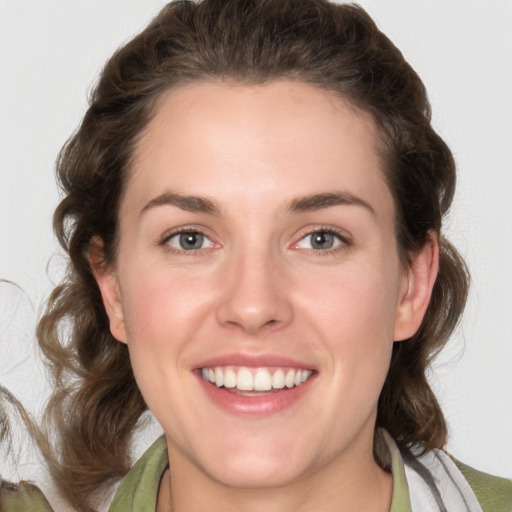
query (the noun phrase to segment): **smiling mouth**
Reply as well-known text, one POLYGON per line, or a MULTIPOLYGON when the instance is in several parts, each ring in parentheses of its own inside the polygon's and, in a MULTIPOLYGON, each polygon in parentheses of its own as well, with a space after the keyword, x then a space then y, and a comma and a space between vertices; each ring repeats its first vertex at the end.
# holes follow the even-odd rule
POLYGON ((206 381, 220 388, 239 394, 250 396, 263 394, 258 392, 274 392, 287 390, 301 385, 309 379, 314 371, 309 369, 287 368, 267 368, 231 367, 215 366, 217 367, 201 368, 200 371, 201 377, 206 381))

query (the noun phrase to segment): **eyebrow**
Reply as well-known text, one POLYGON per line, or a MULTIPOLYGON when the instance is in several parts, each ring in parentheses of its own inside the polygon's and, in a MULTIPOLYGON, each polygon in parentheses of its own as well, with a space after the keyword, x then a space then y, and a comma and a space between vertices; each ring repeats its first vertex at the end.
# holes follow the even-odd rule
POLYGON ((166 205, 178 207, 183 210, 195 213, 204 213, 212 215, 220 215, 220 209, 218 205, 215 201, 205 197, 188 195, 184 195, 176 193, 165 193, 156 197, 147 203, 140 212, 141 215, 147 211, 153 208, 166 205))
POLYGON ((362 207, 369 211, 373 216, 377 215, 374 209, 369 203, 357 196, 348 192, 325 192, 327 193, 322 193, 310 195, 295 199, 291 202, 287 208, 288 212, 305 212, 314 211, 333 206, 344 205, 353 205, 362 207))
MULTIPOLYGON (((362 207, 369 211, 374 217, 376 214, 374 208, 366 201, 348 192, 326 192, 309 195, 297 198, 291 201, 284 210, 290 213, 297 213, 315 211, 334 206, 343 205, 353 205, 362 207)), ((160 195, 149 201, 143 208, 140 213, 141 215, 147 211, 153 208, 166 205, 170 206, 174 206, 186 211, 194 213, 203 213, 216 216, 220 215, 220 208, 216 201, 202 196, 185 195, 169 192, 160 195)))

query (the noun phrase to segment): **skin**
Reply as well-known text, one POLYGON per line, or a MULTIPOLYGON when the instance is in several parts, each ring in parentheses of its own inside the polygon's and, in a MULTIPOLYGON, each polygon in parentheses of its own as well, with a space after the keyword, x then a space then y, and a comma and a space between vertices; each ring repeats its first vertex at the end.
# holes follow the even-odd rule
POLYGON ((393 479, 374 462, 372 450, 378 398, 387 373, 393 341, 409 338, 421 324, 437 271, 437 243, 434 236, 404 269, 395 244, 393 199, 382 174, 376 127, 371 117, 329 93, 304 83, 281 80, 264 85, 246 86, 227 83, 196 83, 167 92, 139 142, 119 213, 120 231, 117 261, 112 268, 101 264, 101 240, 94 239, 89 253, 115 338, 128 344, 135 377, 149 407, 165 431, 171 468, 161 483, 158 510, 320 511, 389 510, 393 479), (237 416, 222 410, 207 397, 194 370, 204 359, 228 353, 280 355, 306 362, 316 373, 304 396, 279 413, 255 417, 237 416), (299 212, 289 208, 298 198, 323 193, 341 193, 359 200, 299 212), (218 213, 189 211, 157 199, 168 193, 206 197, 217 205, 218 213), (207 237, 199 250, 183 250, 176 229, 202 232, 207 237), (312 231, 335 232, 334 247, 326 249, 311 246, 312 231))

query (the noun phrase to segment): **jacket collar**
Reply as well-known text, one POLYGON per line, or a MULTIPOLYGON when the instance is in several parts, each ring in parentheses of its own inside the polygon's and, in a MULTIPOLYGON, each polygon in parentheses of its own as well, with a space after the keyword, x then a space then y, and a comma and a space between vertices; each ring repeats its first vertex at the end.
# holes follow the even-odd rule
MULTIPOLYGON (((137 462, 120 483, 108 512, 146 512, 156 509, 159 485, 162 477, 169 464, 168 459, 167 445, 164 436, 160 436, 137 462)), ((390 512, 411 512, 411 505, 403 461, 399 450, 396 444, 387 432, 383 430, 383 436, 389 451, 390 462, 393 478, 393 492, 390 512)))

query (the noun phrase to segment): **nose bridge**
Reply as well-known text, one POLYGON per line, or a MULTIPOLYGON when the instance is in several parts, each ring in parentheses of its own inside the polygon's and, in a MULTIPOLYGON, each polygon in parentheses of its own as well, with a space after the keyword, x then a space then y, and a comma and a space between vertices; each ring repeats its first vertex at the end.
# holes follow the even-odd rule
POLYGON ((226 273, 223 280, 223 289, 222 298, 217 311, 218 320, 225 325, 238 326, 249 334, 255 334, 261 329, 268 327, 279 328, 290 322, 293 316, 292 307, 283 284, 284 276, 283 263, 270 244, 264 244, 258 243, 236 248, 227 263, 226 273))

